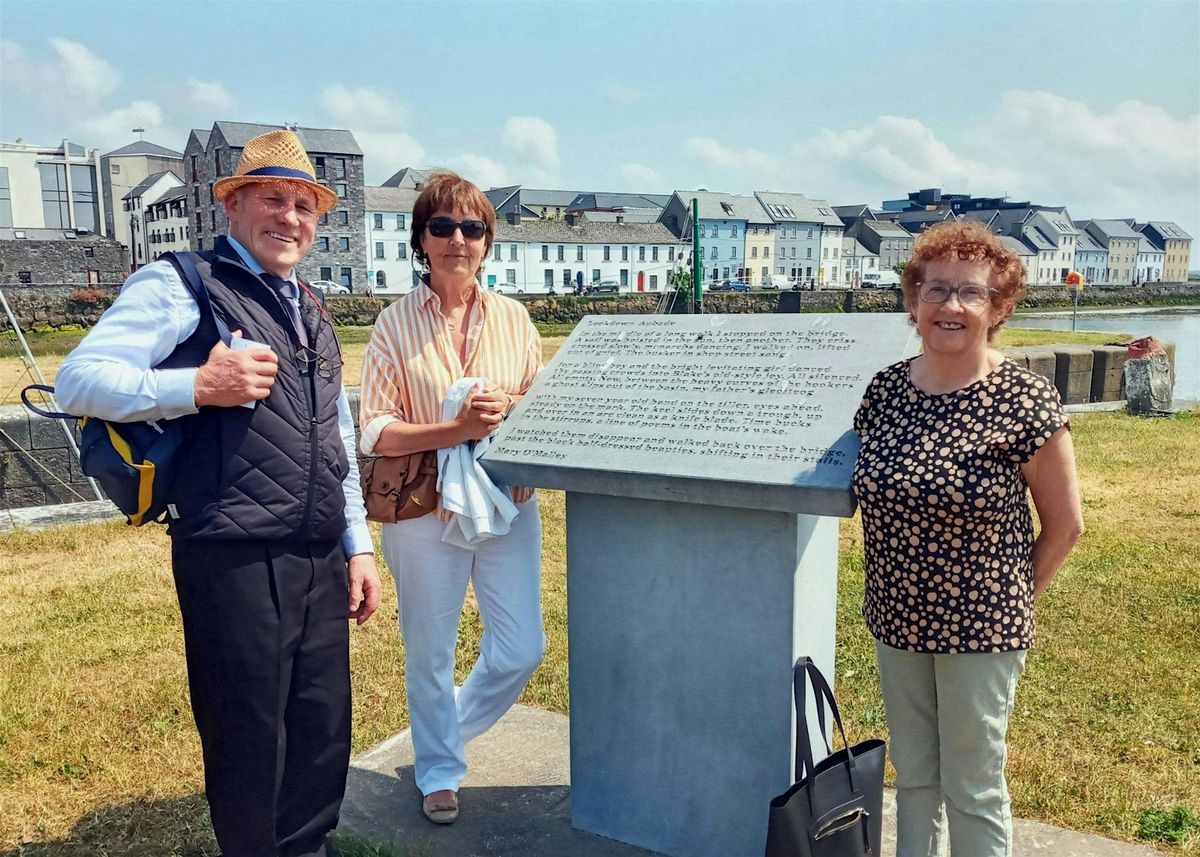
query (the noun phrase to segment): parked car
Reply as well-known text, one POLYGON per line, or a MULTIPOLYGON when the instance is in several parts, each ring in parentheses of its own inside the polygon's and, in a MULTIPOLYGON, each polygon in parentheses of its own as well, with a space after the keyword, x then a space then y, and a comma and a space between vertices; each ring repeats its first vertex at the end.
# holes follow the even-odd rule
POLYGON ((494 284, 488 286, 488 290, 494 293, 503 295, 524 294, 524 290, 519 288, 513 283, 504 282, 494 284))
POLYGON ((319 280, 310 283, 311 286, 320 289, 328 295, 347 295, 352 293, 351 288, 342 284, 326 280, 319 280))
POLYGON ((762 289, 785 289, 790 288, 791 282, 787 276, 782 274, 774 274, 763 278, 762 289))
POLYGON ((893 271, 888 270, 864 273, 861 282, 861 288, 881 288, 898 287, 900 283, 900 276, 893 271))
POLYGON ((746 292, 750 291, 751 287, 749 283, 739 280, 726 280, 722 282, 714 284, 709 288, 709 291, 729 291, 746 292))
POLYGON ((620 291, 620 281, 613 279, 608 279, 594 282, 589 289, 589 294, 618 294, 620 291))

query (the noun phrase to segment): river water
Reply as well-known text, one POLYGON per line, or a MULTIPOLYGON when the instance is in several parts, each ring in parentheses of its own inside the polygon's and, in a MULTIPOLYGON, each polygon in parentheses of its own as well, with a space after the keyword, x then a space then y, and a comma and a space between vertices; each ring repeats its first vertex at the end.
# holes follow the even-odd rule
MULTIPOLYGON (((1158 309, 1136 308, 1082 310, 1078 312, 1077 330, 1125 333, 1135 336, 1153 335, 1159 339, 1176 343, 1175 363, 1176 377, 1174 397, 1181 400, 1200 401, 1200 307, 1175 307, 1158 309)), ((1070 330, 1072 313, 1067 311, 1020 313, 1009 320, 1008 326, 1014 327, 1053 330, 1070 330)))

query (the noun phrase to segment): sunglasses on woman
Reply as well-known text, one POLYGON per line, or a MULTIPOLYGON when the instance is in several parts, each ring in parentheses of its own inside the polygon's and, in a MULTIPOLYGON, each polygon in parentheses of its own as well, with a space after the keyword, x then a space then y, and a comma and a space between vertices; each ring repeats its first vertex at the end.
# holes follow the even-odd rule
POLYGON ((460 229, 464 238, 474 240, 482 238, 487 232, 487 225, 483 220, 471 219, 460 221, 456 221, 448 217, 433 217, 427 223, 429 231, 434 237, 443 238, 448 238, 452 237, 456 229, 460 229))

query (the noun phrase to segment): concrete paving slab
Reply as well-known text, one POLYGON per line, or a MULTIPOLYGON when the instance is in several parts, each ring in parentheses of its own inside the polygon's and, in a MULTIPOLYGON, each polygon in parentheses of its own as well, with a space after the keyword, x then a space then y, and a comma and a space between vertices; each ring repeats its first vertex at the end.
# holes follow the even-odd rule
MULTIPOLYGON (((569 737, 567 716, 515 705, 493 729, 467 746, 470 771, 460 791, 461 819, 454 825, 434 826, 420 813, 420 797, 413 780, 411 739, 407 729, 353 759, 338 832, 400 849, 412 857, 657 857, 654 853, 570 828, 569 737)), ((1161 857, 1158 850, 1019 819, 1015 821, 1014 857, 1161 857)), ((895 854, 895 797, 890 789, 884 796, 884 856, 895 854)))
POLYGON ((108 500, 91 501, 0 510, 0 533, 9 532, 17 528, 35 530, 58 526, 63 526, 123 519, 124 515, 108 500))

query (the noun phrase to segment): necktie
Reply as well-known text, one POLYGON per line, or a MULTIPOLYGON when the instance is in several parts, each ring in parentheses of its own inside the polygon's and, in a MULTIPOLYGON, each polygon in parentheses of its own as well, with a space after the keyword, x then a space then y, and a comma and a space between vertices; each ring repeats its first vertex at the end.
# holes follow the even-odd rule
POLYGON ((299 306, 299 289, 294 283, 269 273, 264 272, 261 276, 264 282, 279 293, 288 312, 301 344, 307 347, 308 343, 307 334, 302 322, 299 306))

